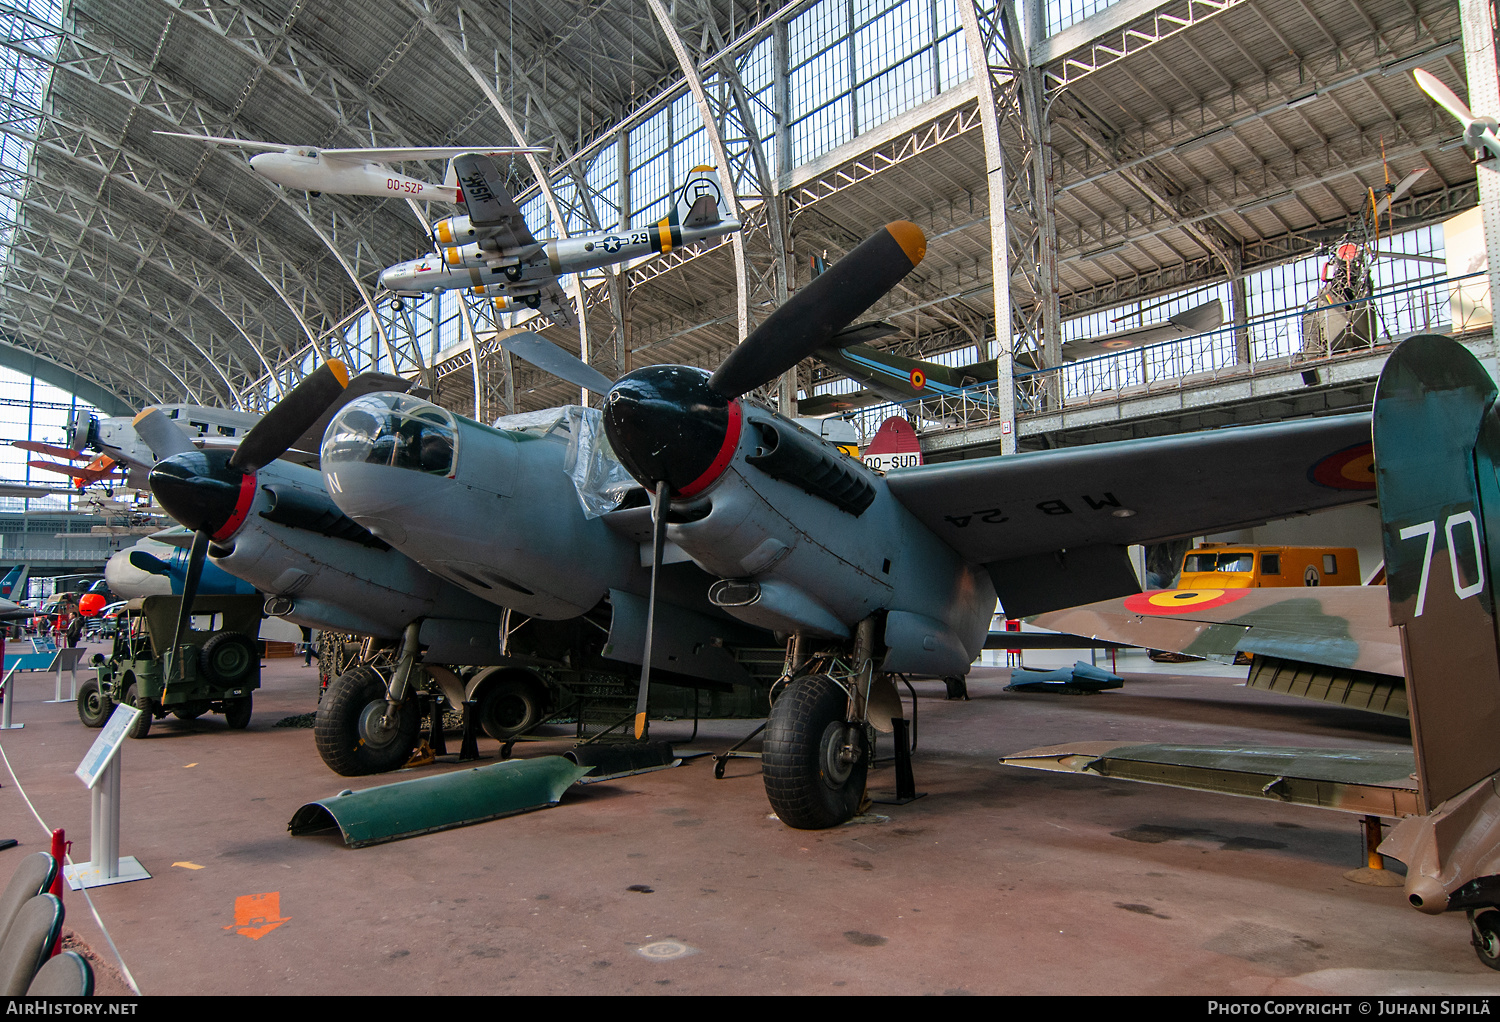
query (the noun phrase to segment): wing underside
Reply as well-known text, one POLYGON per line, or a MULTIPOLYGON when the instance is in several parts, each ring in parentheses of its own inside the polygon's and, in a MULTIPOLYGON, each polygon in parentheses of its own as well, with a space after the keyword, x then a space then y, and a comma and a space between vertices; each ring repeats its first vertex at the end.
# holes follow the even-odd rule
POLYGON ((1070 743, 1022 751, 999 760, 1004 765, 1058 772, 1084 774, 1338 810, 1363 815, 1397 818, 1420 812, 1413 754, 1408 748, 1331 750, 1280 747, 1246 748, 1095 741, 1070 743))

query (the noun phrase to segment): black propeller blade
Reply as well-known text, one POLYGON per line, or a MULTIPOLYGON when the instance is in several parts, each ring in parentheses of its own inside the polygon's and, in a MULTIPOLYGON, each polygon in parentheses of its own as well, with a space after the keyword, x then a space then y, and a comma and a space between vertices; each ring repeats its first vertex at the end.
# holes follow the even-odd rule
POLYGON ((641 678, 634 723, 634 735, 637 740, 643 739, 646 733, 650 675, 659 572, 662 564, 666 525, 666 514, 669 497, 667 481, 663 480, 656 484, 653 507, 652 554, 651 572, 641 678))
POLYGON ((917 226, 900 220, 877 231, 794 296, 745 339, 713 375, 688 366, 653 365, 626 374, 609 391, 603 403, 604 425, 611 446, 634 479, 653 489, 664 480, 673 498, 689 498, 713 483, 730 463, 738 442, 743 415, 737 397, 772 379, 826 345, 905 276, 925 254, 925 237, 917 226))
POLYGON ((925 255, 926 239, 919 227, 907 221, 895 221, 876 232, 791 297, 731 352, 709 381, 714 391, 731 400, 781 375, 825 345, 838 333, 888 292, 918 264, 925 255))
POLYGON ((256 471, 286 452, 342 393, 349 383, 349 372, 340 360, 330 360, 299 382, 244 437, 229 462, 229 467, 248 474, 256 471))
POLYGON ((157 460, 188 452, 195 449, 190 439, 177 423, 158 408, 149 406, 135 417, 132 424, 135 431, 157 460))

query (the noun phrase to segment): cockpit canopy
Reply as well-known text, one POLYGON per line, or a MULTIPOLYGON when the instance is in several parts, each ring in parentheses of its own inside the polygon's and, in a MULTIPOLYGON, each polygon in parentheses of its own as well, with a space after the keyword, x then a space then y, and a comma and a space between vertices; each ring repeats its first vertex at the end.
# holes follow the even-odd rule
POLYGON ((457 425, 452 413, 427 401, 398 393, 379 393, 364 396, 349 403, 332 420, 326 432, 321 454, 323 464, 362 462, 408 469, 445 477, 453 477, 457 450, 457 425))

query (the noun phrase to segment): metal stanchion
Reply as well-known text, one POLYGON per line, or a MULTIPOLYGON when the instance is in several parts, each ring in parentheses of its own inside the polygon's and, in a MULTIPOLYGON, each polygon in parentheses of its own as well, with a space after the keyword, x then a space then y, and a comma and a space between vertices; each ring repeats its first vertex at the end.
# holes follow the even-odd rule
POLYGON ((20 667, 17 663, 0 681, 0 730, 20 729, 24 727, 24 723, 12 723, 12 709, 15 697, 14 692, 13 680, 20 667))
POLYGON ((121 767, 120 750, 129 729, 141 711, 122 704, 118 706, 74 773, 91 789, 91 857, 89 862, 66 867, 65 874, 72 889, 103 886, 150 878, 149 874, 133 856, 120 857, 119 850, 121 767))
POLYGON ((78 661, 86 650, 80 647, 59 647, 56 652, 52 666, 55 671, 55 698, 46 702, 55 703, 72 702, 76 700, 77 692, 76 672, 78 661), (70 695, 64 699, 62 692, 62 673, 66 668, 70 673, 70 695))

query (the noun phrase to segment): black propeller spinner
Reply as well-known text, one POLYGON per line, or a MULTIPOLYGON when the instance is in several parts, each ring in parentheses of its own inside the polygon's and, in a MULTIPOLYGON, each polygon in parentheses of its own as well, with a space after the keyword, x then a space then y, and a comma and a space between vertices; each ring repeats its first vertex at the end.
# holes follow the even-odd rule
POLYGON ((603 403, 604 427, 611 446, 633 477, 654 492, 651 588, 635 727, 637 739, 645 730, 656 594, 656 577, 661 564, 667 505, 672 498, 690 498, 708 487, 727 467, 738 445, 743 420, 739 397, 785 372, 823 346, 892 289, 925 256, 926 238, 915 224, 898 220, 877 231, 794 295, 736 347, 714 373, 679 365, 650 366, 624 375, 608 392, 603 403))
POLYGON ((174 519, 194 532, 178 616, 171 649, 175 652, 181 640, 196 593, 210 541, 230 537, 242 524, 254 500, 257 470, 280 456, 335 402, 348 384, 349 375, 342 361, 330 360, 295 386, 253 427, 235 450, 197 450, 161 412, 151 409, 137 417, 136 429, 157 454, 178 448, 158 462, 149 473, 150 486, 158 502, 174 519), (173 432, 188 449, 169 439, 173 432))

